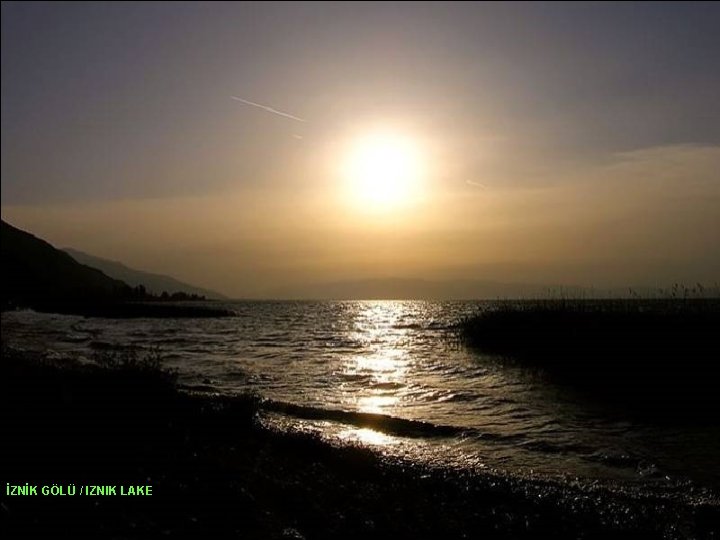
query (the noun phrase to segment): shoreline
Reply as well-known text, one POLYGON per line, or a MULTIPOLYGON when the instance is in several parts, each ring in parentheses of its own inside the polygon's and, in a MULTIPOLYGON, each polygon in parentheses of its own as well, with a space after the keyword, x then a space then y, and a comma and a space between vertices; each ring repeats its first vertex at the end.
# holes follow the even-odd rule
POLYGON ((222 301, 207 300, 191 301, 181 301, 163 300, 145 301, 128 301, 85 303, 80 302, 76 303, 70 302, 42 304, 3 309, 3 312, 28 309, 42 313, 50 313, 88 317, 95 317, 115 319, 158 318, 164 319, 181 318, 219 318, 236 316, 232 310, 211 305, 221 303, 222 301))
POLYGON ((161 534, 179 536, 239 534, 251 538, 363 538, 378 534, 417 538, 483 536, 510 538, 552 536, 557 538, 628 533, 636 536, 701 538, 716 535, 720 508, 716 499, 683 503, 682 493, 675 499, 583 486, 531 480, 476 471, 426 466, 416 463, 384 460, 379 453, 359 446, 336 446, 306 434, 278 433, 261 428, 255 420, 258 398, 205 396, 178 391, 170 374, 151 365, 59 366, 41 355, 24 354, 4 346, 2 356, 4 412, 7 418, 10 482, 64 482, 152 484, 152 497, 123 499, 110 497, 96 499, 3 497, 3 512, 9 517, 10 529, 23 534, 64 530, 71 533, 133 537, 161 534))

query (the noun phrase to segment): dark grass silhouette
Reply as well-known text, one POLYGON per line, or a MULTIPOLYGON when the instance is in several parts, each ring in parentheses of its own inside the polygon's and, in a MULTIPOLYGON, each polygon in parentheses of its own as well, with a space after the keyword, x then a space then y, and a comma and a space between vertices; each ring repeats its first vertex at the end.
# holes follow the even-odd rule
POLYGON ((610 397, 634 401, 636 405, 658 410, 663 414, 670 412, 683 413, 687 407, 702 413, 709 405, 717 403, 716 378, 718 351, 717 330, 720 326, 720 300, 699 298, 671 298, 667 299, 582 300, 540 300, 498 303, 496 308, 481 312, 462 321, 455 330, 461 343, 484 352, 504 356, 521 365, 540 370, 555 380, 610 397))
POLYGON ((104 354, 99 359, 101 365, 58 364, 43 357, 3 347, 1 368, 5 481, 13 483, 152 484, 153 497, 3 497, 3 526, 10 536, 175 537, 310 538, 464 538, 469 537, 516 538, 699 537, 710 537, 717 524, 717 508, 713 503, 689 505, 679 498, 632 494, 550 482, 522 480, 497 474, 452 470, 403 462, 389 463, 369 450, 356 447, 334 447, 311 436, 279 434, 261 429, 254 421, 259 402, 254 396, 218 397, 178 392, 173 373, 163 370, 157 353, 146 359, 133 353, 104 354))

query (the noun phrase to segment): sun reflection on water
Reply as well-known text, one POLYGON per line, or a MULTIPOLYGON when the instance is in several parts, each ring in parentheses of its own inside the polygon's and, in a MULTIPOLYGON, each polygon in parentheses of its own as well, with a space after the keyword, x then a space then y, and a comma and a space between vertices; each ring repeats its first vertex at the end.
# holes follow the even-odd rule
POLYGON ((381 432, 368 428, 356 428, 343 431, 338 434, 338 437, 342 440, 352 442, 358 442, 363 444, 385 446, 398 443, 398 440, 381 432))
POLYGON ((364 413, 385 414, 392 410, 393 406, 399 403, 399 397, 395 395, 371 395, 369 396, 360 396, 357 401, 358 410, 364 413))
POLYGON ((410 360, 407 347, 408 331, 399 324, 408 308, 401 302, 385 301, 361 302, 355 317, 352 339, 364 343, 364 353, 351 357, 344 363, 342 375, 351 380, 361 380, 361 383, 347 385, 347 403, 357 408, 361 413, 392 414, 400 402, 402 389, 406 387, 410 360))
POLYGON ((406 352, 402 350, 396 350, 384 347, 381 350, 368 355, 358 356, 353 358, 353 362, 348 365, 349 371, 357 373, 372 373, 376 378, 381 379, 385 382, 389 381, 401 375, 406 366, 403 360, 406 352))

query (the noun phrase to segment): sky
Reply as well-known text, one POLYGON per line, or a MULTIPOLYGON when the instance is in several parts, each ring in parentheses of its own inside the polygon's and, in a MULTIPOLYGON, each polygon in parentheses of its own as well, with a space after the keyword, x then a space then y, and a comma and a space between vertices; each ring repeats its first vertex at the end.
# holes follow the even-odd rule
POLYGON ((720 3, 392 3, 192 3, 30 3, 2 2, 2 218, 61 247, 71 247, 141 269, 166 274, 237 297, 266 297, 281 289, 302 296, 303 289, 324 282, 392 277, 444 280, 470 279, 608 287, 720 282, 720 31, 720 3), (392 201, 377 201, 390 188, 392 201))

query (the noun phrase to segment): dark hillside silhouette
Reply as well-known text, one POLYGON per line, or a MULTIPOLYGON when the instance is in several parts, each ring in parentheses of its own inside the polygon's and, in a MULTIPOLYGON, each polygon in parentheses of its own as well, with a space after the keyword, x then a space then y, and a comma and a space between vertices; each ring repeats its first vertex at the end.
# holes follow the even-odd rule
POLYGON ((25 307, 48 308, 64 303, 83 304, 122 298, 130 293, 130 287, 123 282, 109 277, 99 270, 79 263, 66 253, 55 248, 47 242, 2 221, 0 251, 3 266, 2 299, 3 308, 14 307, 25 307))
POLYGON ((144 286, 131 287, 124 282, 105 275, 102 271, 79 263, 68 254, 55 248, 47 242, 2 221, 2 230, 0 254, 3 262, 2 297, 2 309, 31 308, 40 311, 80 314, 94 316, 127 318, 132 317, 212 317, 233 315, 231 311, 206 306, 173 304, 166 301, 203 300, 200 296, 178 293, 155 296, 147 292, 144 286))

